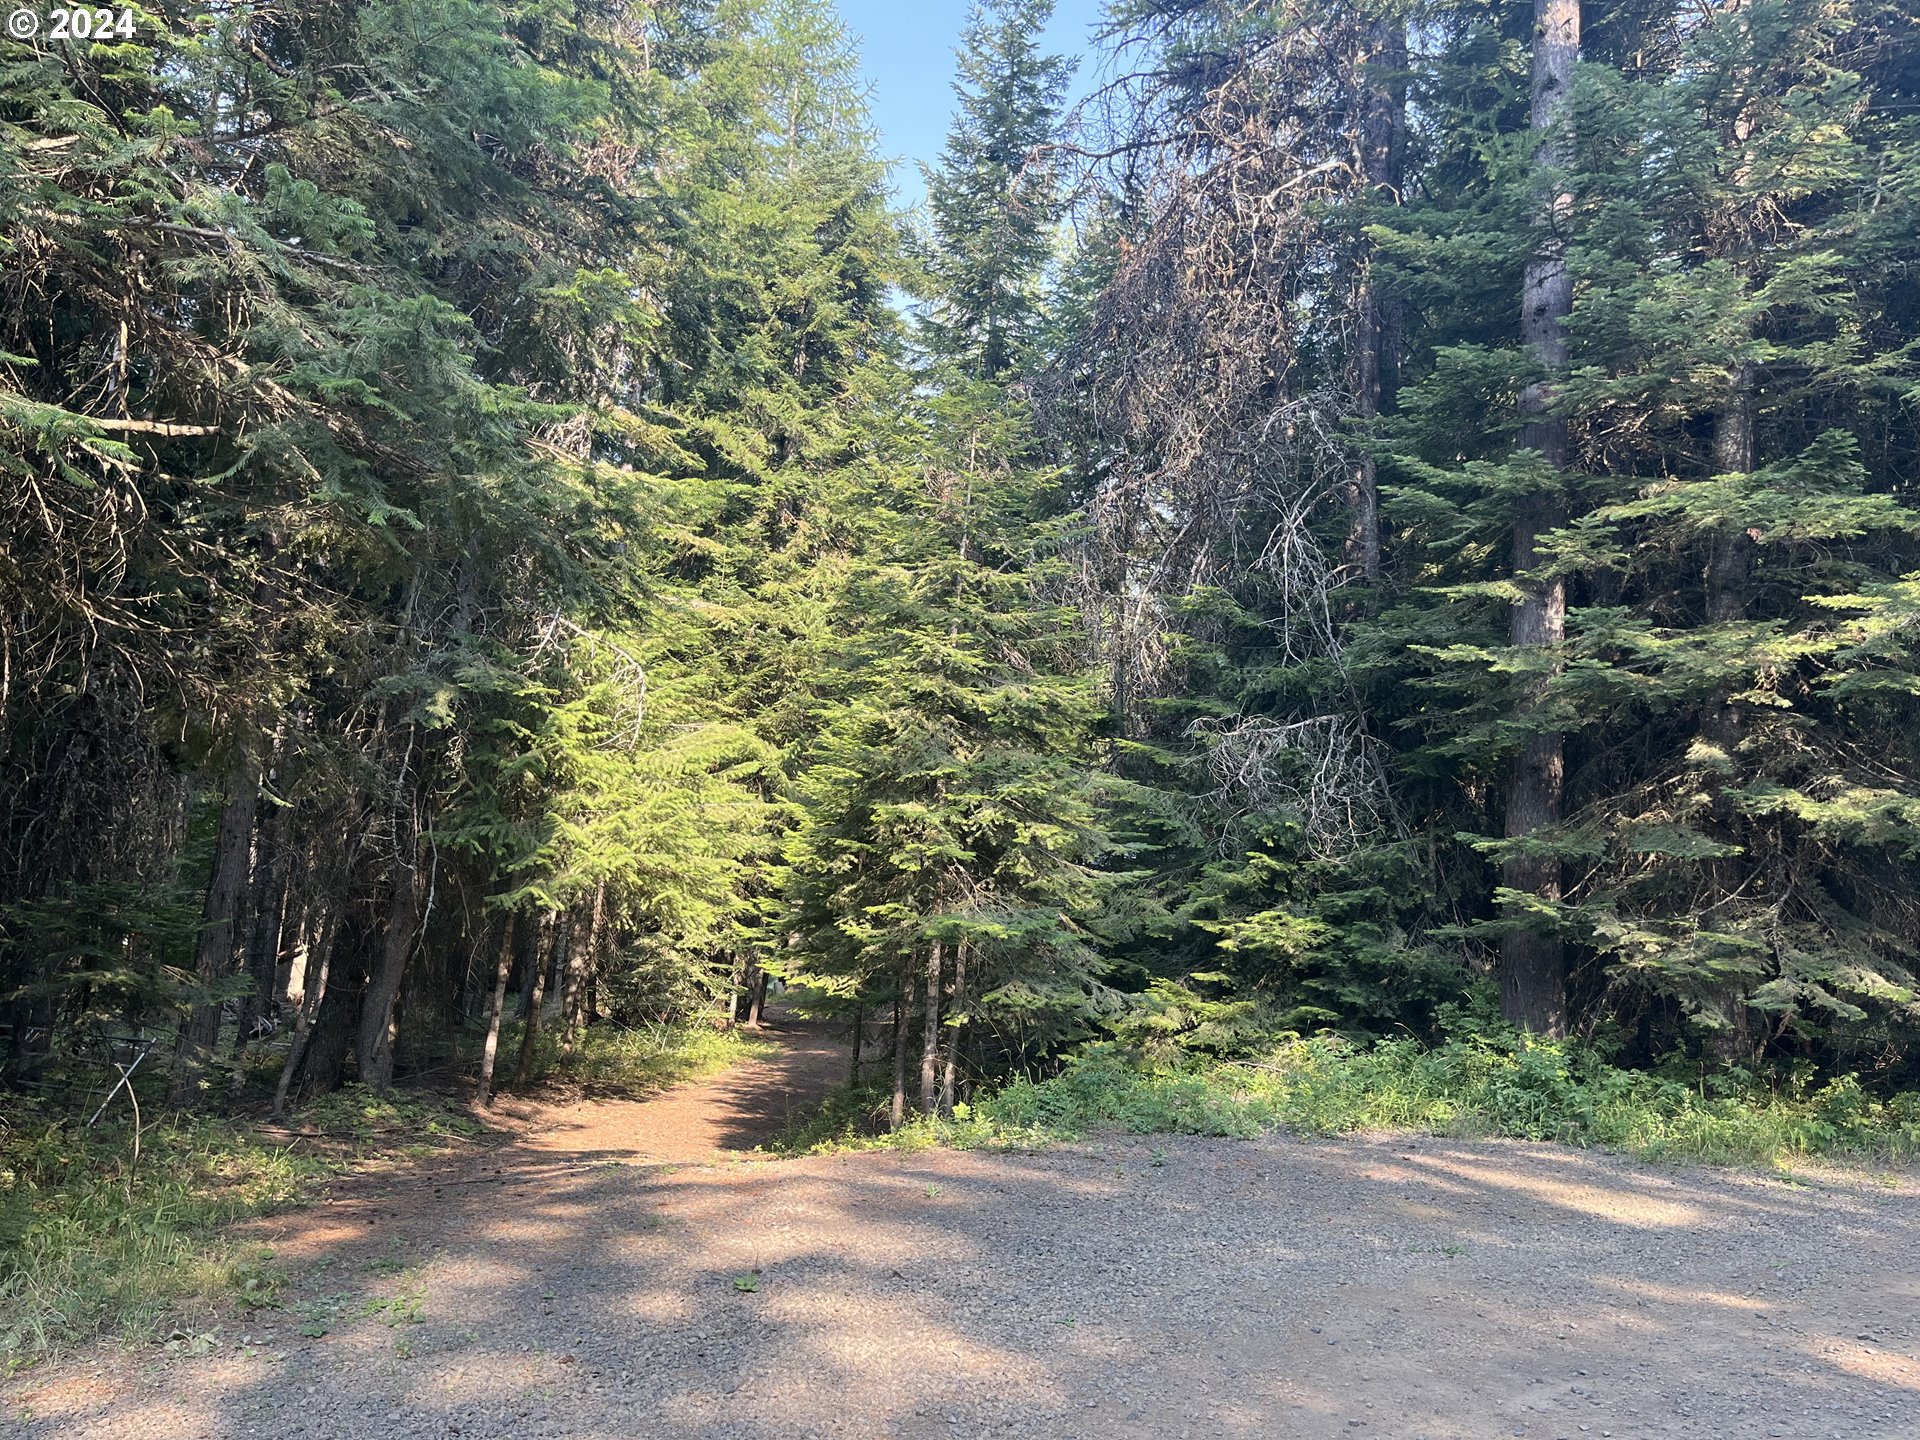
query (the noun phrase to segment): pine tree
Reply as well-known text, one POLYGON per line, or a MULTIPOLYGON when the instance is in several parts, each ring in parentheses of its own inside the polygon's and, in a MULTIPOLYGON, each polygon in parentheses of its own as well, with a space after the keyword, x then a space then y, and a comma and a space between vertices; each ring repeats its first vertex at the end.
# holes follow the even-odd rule
POLYGON ((1055 156, 1061 101, 1073 68, 1071 61, 1041 53, 1038 40, 1053 10, 1052 0, 989 0, 971 9, 958 55, 956 116, 938 164, 923 167, 935 237, 927 263, 931 292, 925 322, 931 348, 980 380, 1001 381, 1023 366, 1044 319, 1043 282, 1061 209, 1061 171, 1055 156))

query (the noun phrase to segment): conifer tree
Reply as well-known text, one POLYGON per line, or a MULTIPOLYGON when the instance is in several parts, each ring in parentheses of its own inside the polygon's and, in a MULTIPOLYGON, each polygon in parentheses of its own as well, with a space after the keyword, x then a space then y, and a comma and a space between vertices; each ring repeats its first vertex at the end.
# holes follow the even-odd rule
POLYGON ((955 118, 938 164, 923 167, 935 237, 928 260, 931 289, 924 322, 931 351, 956 361, 976 379, 1000 382, 1022 366, 1043 319, 1042 285, 1060 212, 1060 168, 1055 156, 1060 105, 1073 66, 1068 60, 1040 52, 1040 36, 1053 10, 1052 0, 986 0, 971 9, 958 54, 955 118))

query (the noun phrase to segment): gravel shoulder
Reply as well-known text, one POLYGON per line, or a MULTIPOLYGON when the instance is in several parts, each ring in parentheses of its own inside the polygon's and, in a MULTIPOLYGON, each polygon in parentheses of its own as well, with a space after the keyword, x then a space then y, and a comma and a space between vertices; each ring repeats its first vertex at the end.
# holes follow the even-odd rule
MULTIPOLYGON (((11 1383, 7 1426, 36 1440, 141 1437, 728 1437, 1099 1437, 1583 1437, 1920 1437, 1920 1183, 1911 1175, 1824 1174, 1792 1180, 1712 1170, 1657 1169, 1555 1146, 1378 1135, 1330 1142, 1112 1139, 1029 1154, 930 1151, 656 1165, 610 1145, 517 1147, 277 1219, 277 1246, 302 1274, 273 1309, 169 1349, 99 1347, 11 1383)), ((605 1141, 607 1117, 542 1131, 605 1141)))

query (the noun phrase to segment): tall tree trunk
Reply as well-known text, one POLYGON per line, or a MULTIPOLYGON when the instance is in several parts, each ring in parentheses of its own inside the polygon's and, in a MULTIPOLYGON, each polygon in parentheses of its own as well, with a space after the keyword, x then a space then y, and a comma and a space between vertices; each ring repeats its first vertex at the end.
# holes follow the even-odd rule
POLYGON ((516 1017, 524 1022, 528 1021, 540 995, 542 969, 552 922, 552 914, 546 914, 531 922, 521 957, 521 988, 516 1017))
POLYGON ((543 955, 534 965, 535 977, 531 993, 516 1068, 516 1084, 524 1084, 529 1077, 541 1027, 546 977, 549 971, 563 963, 568 937, 569 921, 565 914, 556 912, 550 919, 553 933, 553 961, 551 965, 543 955))
POLYGON ((727 1024, 730 1029, 739 1020, 739 1008, 747 977, 750 973, 750 964, 744 955, 736 955, 731 964, 728 998, 727 1024))
POLYGON ((586 994, 589 970, 596 963, 603 920, 606 885, 603 879, 597 886, 583 943, 574 945, 569 953, 564 1011, 565 1021, 561 1050, 562 1064, 570 1063, 574 1050, 579 1043, 586 1023, 586 994))
MULTIPOLYGON (((262 1021, 273 1013, 284 917, 288 902, 288 878, 291 864, 290 807, 275 802, 268 823, 258 827, 258 855, 251 884, 252 920, 248 935, 246 968, 251 985, 243 998, 233 1050, 236 1060, 244 1057, 262 1021)), ((235 1064, 232 1093, 238 1097, 244 1080, 244 1065, 235 1064)), ((283 726, 276 729, 272 752, 277 759, 283 749, 283 726)), ((267 779, 270 785, 275 778, 275 768, 270 766, 267 779)))
MULTIPOLYGON (((1721 527, 1713 533, 1703 577, 1705 619, 1709 625, 1733 624, 1746 617, 1752 542, 1743 527, 1721 527)), ((1714 463, 1718 475, 1750 475, 1756 464, 1754 366, 1745 362, 1733 366, 1727 395, 1715 416, 1714 463)), ((1702 721, 1702 738, 1728 758, 1729 770, 1716 786, 1710 813, 1722 839, 1737 841, 1738 810, 1726 791, 1734 781, 1731 765, 1746 726, 1745 709, 1724 691, 1709 699, 1702 721)), ((1758 1048, 1745 978, 1736 976, 1717 984, 1706 1000, 1721 1024, 1709 1037, 1707 1049, 1728 1062, 1750 1061, 1758 1048)), ((1709 879, 1716 900, 1736 891, 1744 881, 1735 861, 1725 858, 1707 861, 1709 879)))
POLYGON ((863 1006, 856 1005, 853 1017, 851 1037, 851 1054, 849 1084, 853 1089, 858 1087, 860 1078, 862 1043, 864 1036, 865 1010, 863 1006))
POLYGON ((758 1029, 762 1026, 764 1009, 769 983, 769 974, 764 966, 756 967, 755 976, 746 1023, 748 1029, 758 1029))
MULTIPOLYGON (((1370 25, 1361 115, 1357 135, 1360 163, 1370 203, 1399 203, 1403 185, 1407 52, 1404 20, 1382 17, 1370 25)), ((1379 287, 1370 244, 1360 260, 1360 277, 1355 298, 1354 376, 1356 413, 1364 423, 1392 410, 1398 391, 1399 302, 1379 287)), ((1347 561, 1370 581, 1380 576, 1382 548, 1376 458, 1368 450, 1357 458, 1348 496, 1351 514, 1347 561)))
POLYGON ((523 917, 508 915, 503 918, 503 926, 496 963, 494 983, 488 1015, 488 1022, 475 1097, 475 1104, 483 1110, 490 1105, 500 1029, 505 1006, 505 999, 516 950, 516 933, 527 923, 523 917))
MULTIPOLYGON (((1757 462, 1755 430, 1754 366, 1744 361, 1733 367, 1728 394, 1715 417, 1714 455, 1717 474, 1751 474, 1757 462)), ((1743 528, 1716 531, 1704 577, 1706 618, 1710 625, 1743 619, 1748 605, 1747 589, 1752 541, 1743 528)))
MULTIPOLYGON (((213 867, 203 905, 202 926, 196 952, 196 981, 202 986, 212 988, 233 974, 241 900, 247 876, 261 770, 259 757, 251 744, 242 741, 229 768, 213 867)), ((197 1095, 202 1073, 218 1042, 222 1006, 217 1000, 195 1004, 182 1028, 175 1057, 169 1095, 170 1104, 185 1104, 197 1095)))
POLYGON ((966 974, 967 946, 964 940, 956 943, 948 1035, 940 1087, 940 1112, 951 1117, 955 1101, 957 1076, 966 1016, 966 974))
POLYGON ((316 922, 309 950, 310 963, 303 984, 302 1000, 288 1054, 277 1085, 272 1112, 275 1118, 283 1117, 291 1086, 305 1057, 310 1041, 314 1022, 325 999, 339 908, 333 905, 325 907, 316 922), (317 965, 311 963, 311 957, 316 955, 317 965))
POLYGON ((936 1075, 939 1045, 944 959, 944 944, 936 940, 929 949, 925 986, 925 1002, 920 1081, 920 1100, 922 1113, 934 1115, 936 1104, 936 1075))
POLYGON ((891 1128, 897 1130, 904 1123, 906 1084, 906 1036, 914 979, 913 957, 910 950, 903 958, 894 1008, 893 1029, 891 1128))
MULTIPOLYGON (((1568 355, 1566 321, 1571 309, 1572 283, 1566 260, 1566 230, 1573 198, 1560 187, 1570 153, 1566 128, 1570 81, 1580 45, 1580 0, 1535 0, 1530 122, 1537 139, 1534 160, 1545 204, 1540 219, 1540 242, 1524 270, 1520 338, 1547 377, 1523 393, 1521 446, 1538 451, 1554 470, 1565 470, 1571 457, 1567 421, 1548 415, 1554 401, 1554 382, 1565 371, 1568 355)), ((1514 928, 1502 938, 1499 974, 1503 1014, 1524 1029, 1547 1036, 1565 1035, 1568 1025, 1564 946, 1552 922, 1516 912, 1514 928)), ((1523 596, 1512 612, 1510 642, 1517 648, 1557 648, 1565 638, 1566 592, 1563 578, 1531 579, 1526 575, 1540 563, 1539 538, 1565 521, 1564 506, 1557 492, 1527 496, 1520 504, 1513 535, 1512 566, 1523 596)), ((1563 738, 1557 731, 1535 733, 1513 759, 1506 789, 1505 835, 1511 841, 1525 841, 1560 822, 1564 779, 1563 738)), ((1502 881, 1510 889, 1556 905, 1562 896, 1561 864, 1556 856, 1516 853, 1502 862, 1502 881)))
POLYGON ((414 868, 395 878, 389 919, 363 1001, 356 1047, 357 1068, 361 1083, 383 1092, 390 1087, 393 1073, 397 1003, 404 974, 418 932, 424 880, 416 851, 414 868))

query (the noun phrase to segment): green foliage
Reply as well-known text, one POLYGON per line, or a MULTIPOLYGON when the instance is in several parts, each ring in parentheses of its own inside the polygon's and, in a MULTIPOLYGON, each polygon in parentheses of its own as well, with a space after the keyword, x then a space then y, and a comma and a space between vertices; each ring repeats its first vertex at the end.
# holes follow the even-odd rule
POLYGON ((1899 1161, 1920 1152, 1920 1092, 1875 1099, 1851 1076, 1821 1083, 1808 1073, 1775 1090, 1747 1076, 1682 1077, 1618 1068, 1579 1044, 1530 1042, 1513 1036, 1453 1041, 1429 1049, 1411 1040, 1382 1040, 1364 1048, 1334 1037, 1289 1041, 1254 1060, 1150 1067, 1122 1045, 1090 1046, 1050 1079, 1013 1081, 946 1120, 926 1119, 879 1139, 851 1124, 844 1109, 789 1139, 793 1149, 855 1145, 1030 1146, 1109 1132, 1252 1137, 1277 1128, 1312 1136, 1382 1128, 1474 1138, 1500 1136, 1600 1147, 1652 1160, 1774 1166, 1822 1156, 1899 1161))
POLYGON ((1044 319, 1043 281, 1052 246, 1051 227, 1062 211, 1060 167, 1053 154, 1062 99, 1074 62, 1040 53, 1037 42, 1053 10, 1052 0, 983 0, 972 7, 962 39, 954 89, 959 105, 939 162, 924 168, 935 238, 926 261, 931 297, 925 318, 931 350, 960 361, 969 374, 984 381, 999 381, 1025 368, 1044 319))
MULTIPOLYGON (((558 1037, 547 1031, 536 1043, 528 1078, 576 1087, 591 1097, 641 1099, 679 1083, 697 1080, 770 1053, 772 1047, 738 1029, 719 1029, 700 1021, 679 1025, 623 1026, 611 1023, 589 1027, 575 1052, 561 1065, 558 1037)), ((503 1028, 502 1051, 516 1054, 521 1032, 518 1024, 503 1028)))
POLYGON ((1920 125, 1911 19, 1881 0, 1760 0, 1710 14, 1591 3, 1565 131, 1544 151, 1529 119, 1530 29, 1518 8, 1125 0, 1108 36, 1141 62, 1111 89, 1112 163, 1069 176, 1058 111, 1073 62, 1042 52, 1047 0, 988 0, 970 13, 924 226, 890 211, 851 36, 826 0, 515 6, 496 0, 350 0, 304 11, 167 9, 129 45, 10 50, 0 111, 0 614, 7 616, 0 757, 0 1084, 99 1091, 127 1033, 175 1066, 170 1100, 211 1107, 277 1068, 296 1097, 360 1079, 325 1122, 366 1139, 445 1123, 380 1095, 394 1076, 466 1064, 497 979, 562 1022, 505 1037, 533 1074, 641 1090, 744 1052, 680 1024, 736 1003, 748 977, 805 980, 825 1013, 897 1012, 946 1099, 1112 1038, 1161 1067, 1169 1123, 1238 1125, 1214 1081, 1285 1033, 1337 1033, 1292 1070, 1371 1076, 1368 1093, 1464 1096, 1502 1132, 1611 1134, 1608 1107, 1709 1130, 1735 1121, 1589 1060, 1446 1038, 1503 942, 1526 931, 1565 949, 1572 1030, 1653 1078, 1673 1060, 1783 1087, 1774 1121, 1837 1126, 1805 1069, 1880 1097, 1912 1084, 1920 1021, 1919 515, 1912 503, 1920 373, 1920 125), (1541 245, 1545 178, 1573 287, 1566 362, 1549 375, 1519 339, 1520 275, 1541 245), (1550 739, 1558 818, 1514 833, 1509 781, 1550 739), (1564 586, 1565 639, 1513 644, 1515 600, 1564 586), (1569 434, 1564 467, 1521 440, 1536 404, 1569 434), (296 953, 315 1006, 297 1022, 281 992, 296 953), (1548 505, 1534 562, 1512 548, 1548 505), (1088 203, 1067 246, 1068 181, 1088 203), (1516 888, 1516 860, 1555 880, 1516 888))
POLYGON ((249 1305, 270 1304, 276 1281, 259 1250, 219 1234, 222 1223, 303 1199, 335 1166, 225 1122, 185 1117, 148 1125, 141 1133, 136 1163, 130 1126, 88 1130, 16 1101, 0 1140, 0 1364, 10 1369, 103 1331, 143 1337, 167 1315, 199 1313, 232 1296, 249 1305))

